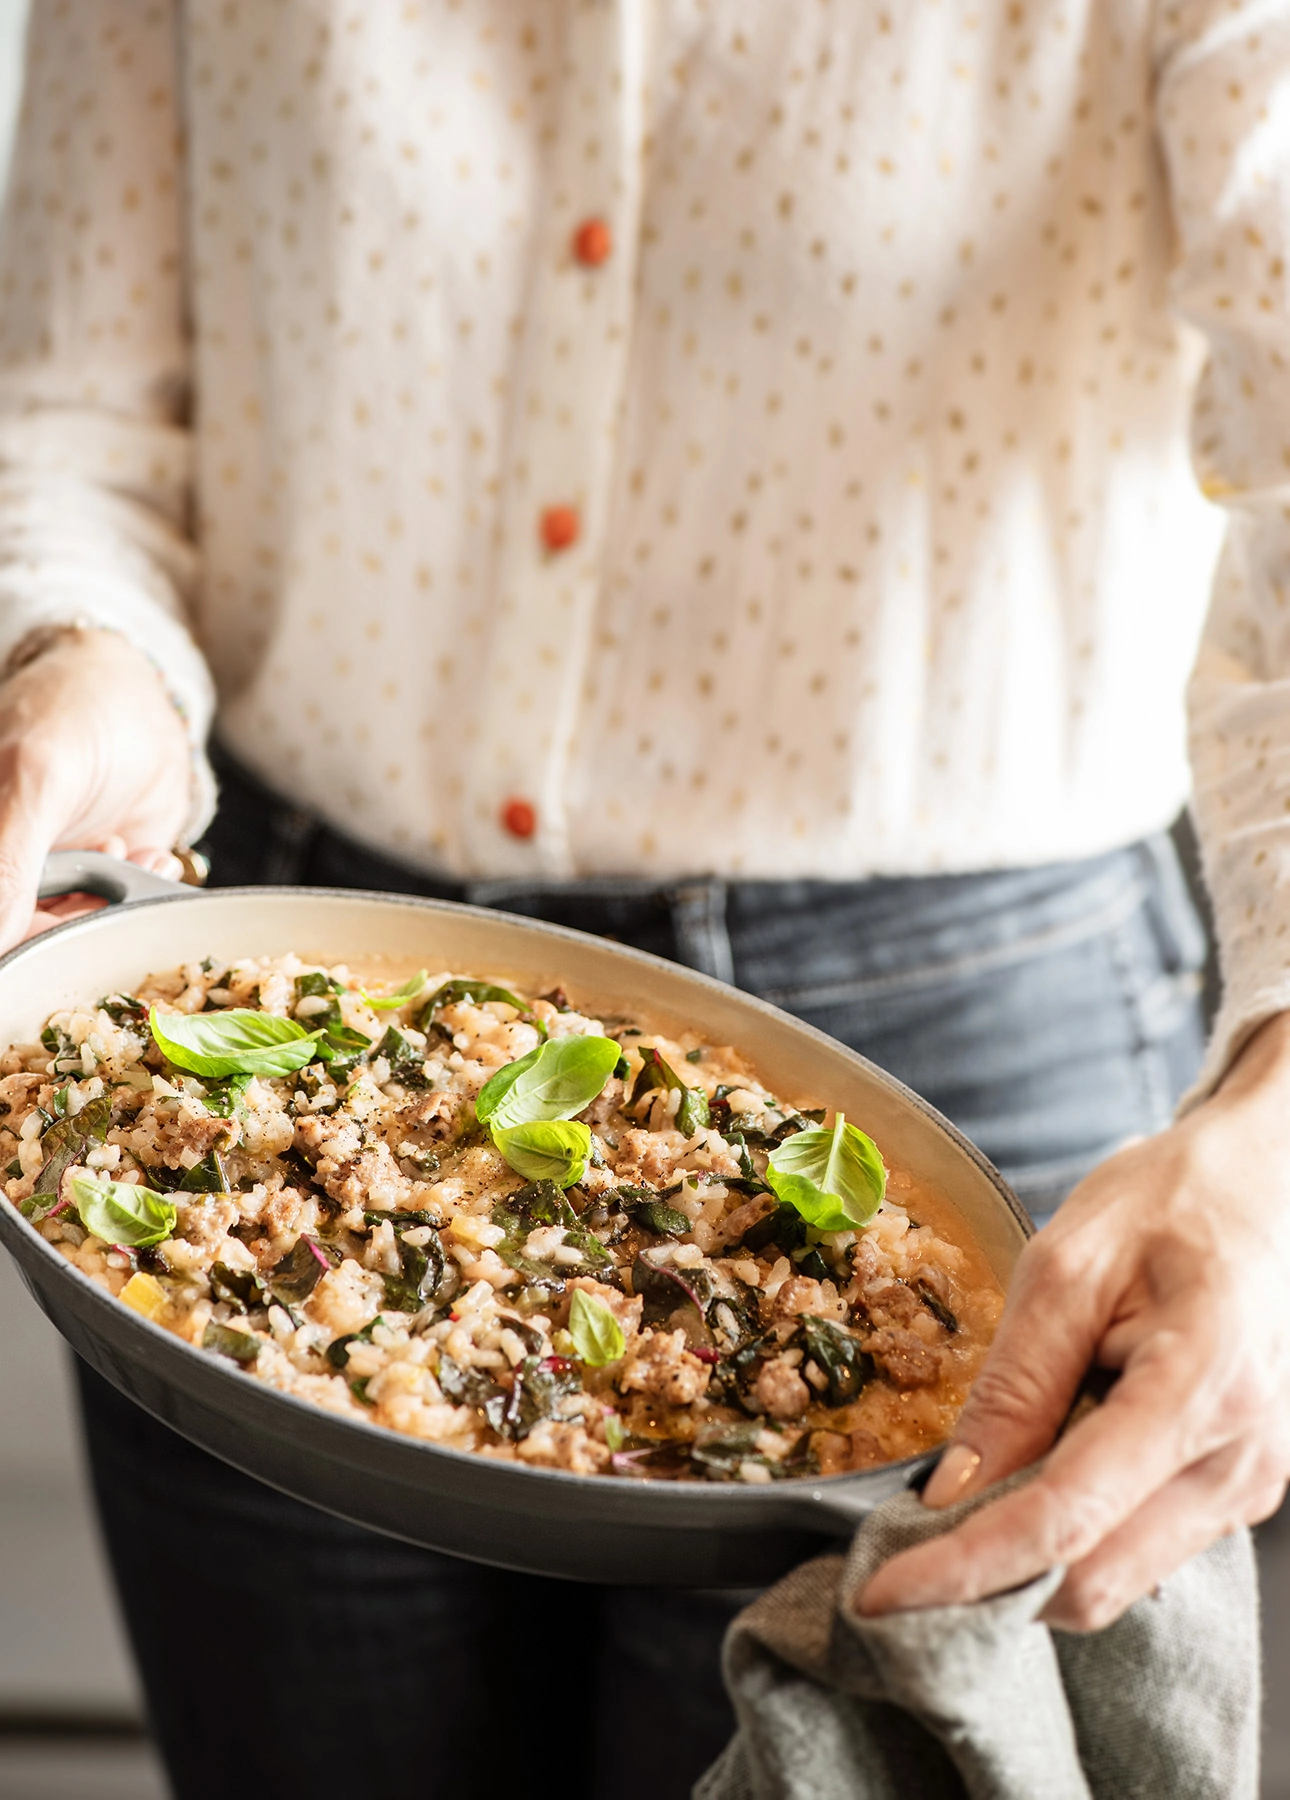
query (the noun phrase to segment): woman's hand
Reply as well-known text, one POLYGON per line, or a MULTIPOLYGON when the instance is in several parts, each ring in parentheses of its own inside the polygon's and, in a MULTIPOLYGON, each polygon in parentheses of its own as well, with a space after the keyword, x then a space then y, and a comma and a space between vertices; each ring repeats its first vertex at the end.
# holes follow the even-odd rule
POLYGON ((1177 1125, 1114 1156, 1083 1182, 1021 1258, 1000 1333, 957 1425, 954 1441, 927 1487, 926 1504, 943 1506, 1035 1461, 1051 1448, 1087 1368, 1094 1363, 1122 1371, 1106 1401, 1062 1438, 1033 1482, 985 1508, 952 1532, 889 1561, 858 1597, 864 1614, 972 1600, 1013 1587, 1060 1563, 1068 1575, 1044 1615, 1056 1627, 1100 1629, 1217 1537, 1274 1512, 1290 1475, 1290 1015, 1284 1013, 1257 1032, 1216 1094, 1177 1125))
POLYGON ((37 911, 36 891, 44 858, 54 847, 103 850, 177 877, 180 866, 169 850, 183 825, 190 805, 190 754, 185 729, 155 670, 142 654, 114 633, 89 630, 67 632, 0 686, 0 951, 51 924, 101 903, 84 896, 68 896, 37 911))

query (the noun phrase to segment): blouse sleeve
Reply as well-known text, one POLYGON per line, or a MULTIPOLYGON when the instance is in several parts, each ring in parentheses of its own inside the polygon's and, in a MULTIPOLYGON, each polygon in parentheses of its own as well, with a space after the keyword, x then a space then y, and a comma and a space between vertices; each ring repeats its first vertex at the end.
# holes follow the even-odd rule
POLYGON ((0 247, 0 663, 37 627, 82 623, 115 630, 131 639, 156 665, 191 734, 195 777, 190 839, 210 817, 214 788, 203 753, 214 705, 211 678, 186 621, 199 566, 188 526, 192 473, 188 347, 184 310, 181 145, 176 103, 176 19, 171 5, 154 0, 34 0, 28 31, 26 82, 0 247))
POLYGON ((1188 697, 1194 808, 1217 926, 1225 992, 1203 1070, 1184 1106, 1207 1095, 1256 1026, 1290 1004, 1290 4, 1287 0, 1164 0, 1158 12, 1157 123, 1171 188, 1177 243, 1174 301, 1181 314, 1204 334, 1208 351, 1193 412, 1193 455, 1204 492, 1228 512, 1226 537, 1188 697))

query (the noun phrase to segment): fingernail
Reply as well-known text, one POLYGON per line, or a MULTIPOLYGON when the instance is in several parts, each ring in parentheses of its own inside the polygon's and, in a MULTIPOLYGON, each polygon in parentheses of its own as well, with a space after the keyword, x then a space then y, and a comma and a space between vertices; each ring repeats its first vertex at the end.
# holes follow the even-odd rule
POLYGON ((923 1504, 934 1509, 943 1508, 963 1499, 972 1491, 982 1460, 981 1455, 962 1442, 951 1445, 940 1460, 923 1494, 923 1504))

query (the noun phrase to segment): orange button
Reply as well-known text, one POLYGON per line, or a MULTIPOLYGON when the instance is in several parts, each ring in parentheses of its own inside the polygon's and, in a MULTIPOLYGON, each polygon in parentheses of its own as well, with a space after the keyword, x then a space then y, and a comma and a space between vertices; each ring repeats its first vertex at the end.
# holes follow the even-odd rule
POLYGON ((506 800, 501 810, 501 821, 506 831, 517 838, 526 839, 533 836, 537 825, 536 811, 531 802, 518 797, 506 800))
POLYGON ((611 228, 603 218, 595 217, 585 220, 575 231, 572 242, 573 254, 579 262, 588 267, 597 267, 604 263, 612 253, 613 243, 611 228))
POLYGON ((569 506, 552 506, 543 511, 540 522, 541 538, 546 547, 553 552, 563 551, 573 545, 580 535, 580 518, 577 509, 569 506))

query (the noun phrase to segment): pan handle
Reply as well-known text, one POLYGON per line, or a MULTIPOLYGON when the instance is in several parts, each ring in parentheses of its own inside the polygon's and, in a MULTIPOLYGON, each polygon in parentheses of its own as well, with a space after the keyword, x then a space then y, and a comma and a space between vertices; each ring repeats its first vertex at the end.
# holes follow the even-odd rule
POLYGON ((74 892, 91 892, 113 904, 126 904, 182 891, 180 884, 130 863, 99 852, 73 850, 53 852, 45 860, 38 891, 39 900, 49 900, 74 892))

